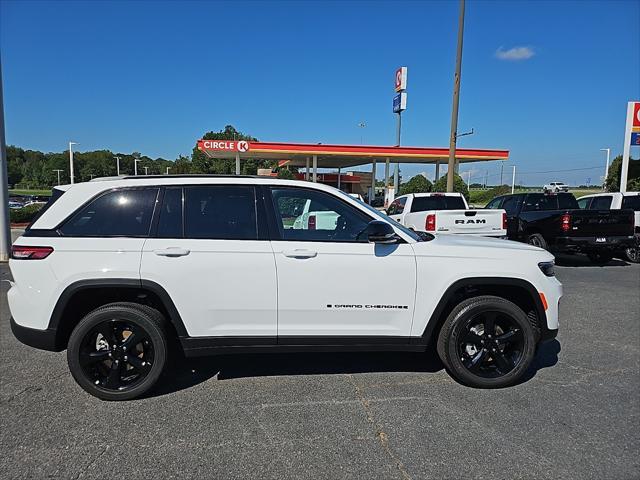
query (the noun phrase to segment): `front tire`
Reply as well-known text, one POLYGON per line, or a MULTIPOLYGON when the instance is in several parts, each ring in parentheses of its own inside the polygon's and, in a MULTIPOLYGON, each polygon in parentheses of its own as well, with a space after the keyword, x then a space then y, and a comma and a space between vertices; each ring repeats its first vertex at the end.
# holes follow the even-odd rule
POLYGON ((480 388, 498 388, 513 385, 523 378, 534 357, 536 349, 536 332, 525 312, 513 303, 503 298, 492 296, 479 296, 462 301, 450 314, 440 330, 437 348, 440 357, 450 374, 458 381, 468 386, 480 388))
POLYGON ((74 379, 85 391, 98 398, 105 400, 129 400, 144 394, 153 387, 162 373, 166 363, 168 347, 167 336, 163 327, 163 318, 161 314, 150 307, 125 302, 108 304, 87 314, 74 329, 69 340, 67 351, 67 357, 69 368, 74 379))

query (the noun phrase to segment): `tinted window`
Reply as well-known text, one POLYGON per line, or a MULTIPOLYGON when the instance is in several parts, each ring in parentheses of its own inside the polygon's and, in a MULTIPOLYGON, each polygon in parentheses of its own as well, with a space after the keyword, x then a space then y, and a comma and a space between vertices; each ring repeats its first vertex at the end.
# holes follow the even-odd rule
POLYGON ((521 196, 517 195, 515 196, 506 197, 502 205, 502 207, 509 216, 516 215, 518 212, 522 198, 521 196))
POLYGON ((523 211, 533 211, 556 210, 558 209, 558 196, 556 195, 532 194, 528 194, 524 204, 523 211))
POLYGON ((557 195, 558 199, 559 209, 575 209, 579 208, 577 201, 573 195, 569 193, 566 193, 557 195))
POLYGON ((53 187, 51 197, 42 197, 47 203, 36 213, 27 229, 30 229, 31 224, 32 224, 42 216, 46 210, 52 206, 64 193, 64 191, 53 187))
POLYGON ((500 208, 500 203, 502 202, 503 198, 504 197, 499 197, 492 200, 487 204, 485 208, 490 209, 496 209, 500 208))
POLYGON ((163 238, 182 238, 183 234, 183 212, 182 187, 176 188, 167 188, 164 194, 163 203, 160 209, 157 232, 157 236, 163 238))
POLYGON ((156 187, 152 189, 126 189, 113 191, 100 196, 81 209, 61 228, 61 232, 66 235, 81 236, 144 236, 148 235, 158 190, 156 187))
POLYGON ((391 205, 388 208, 388 215, 398 215, 403 213, 405 204, 406 204, 407 198, 408 197, 403 197, 393 201, 391 205))
POLYGON ((257 239, 255 192, 253 187, 224 185, 210 186, 184 187, 184 233, 186 238, 220 239, 253 240, 257 239))
POLYGON ((584 198, 577 200, 578 205, 580 209, 587 209, 590 201, 592 201, 591 200, 590 196, 589 198, 584 198))
POLYGON ((630 195, 628 196, 624 196, 623 198, 622 205, 622 209, 632 209, 635 211, 640 211, 640 195, 630 195))
POLYGON ((447 196, 442 195, 440 196, 428 196, 414 197, 411 209, 412 212, 416 212, 434 210, 462 210, 466 209, 464 201, 461 197, 447 196))
POLYGON ((610 210, 611 205, 612 201, 612 196, 601 196, 597 197, 594 197, 589 208, 591 210, 610 210))
POLYGON ((272 194, 278 227, 282 240, 315 241, 329 241, 348 242, 367 241, 362 235, 370 220, 368 216, 332 195, 314 190, 298 188, 273 188, 272 194))

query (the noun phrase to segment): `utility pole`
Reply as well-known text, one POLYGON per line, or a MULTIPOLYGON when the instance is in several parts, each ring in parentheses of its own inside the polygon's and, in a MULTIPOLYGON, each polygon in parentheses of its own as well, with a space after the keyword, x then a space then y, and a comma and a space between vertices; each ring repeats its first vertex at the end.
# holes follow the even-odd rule
POLYGON ((57 185, 59 186, 61 183, 60 177, 60 173, 64 171, 64 170, 59 169, 55 169, 52 171, 57 172, 57 185))
POLYGON ((8 205, 9 201, 7 160, 5 144, 4 112, 3 107, 2 78, 1 60, 0 63, 0 193, 0 252, 0 262, 7 262, 9 259, 9 255, 11 244, 10 222, 8 205))
POLYGON ((500 179, 500 186, 504 185, 503 184, 503 175, 504 161, 501 162, 500 179))
POLYGON ((605 172, 603 184, 603 190, 605 189, 607 177, 608 177, 608 173, 610 157, 610 148, 602 148, 601 151, 607 151, 605 172))
POLYGON ((471 174, 471 170, 470 170, 467 172, 468 174, 467 187, 469 191, 470 188, 470 182, 471 174))
POLYGON ((465 10, 465 0, 460 0, 459 26, 458 31, 456 67, 454 78, 454 82, 453 101, 451 123, 449 157, 448 161, 447 184, 447 192, 452 192, 454 184, 455 162, 457 135, 458 114, 459 106, 459 97, 461 68, 463 45, 464 18, 465 10))
POLYGON ((516 170, 516 167, 517 166, 513 165, 512 186, 511 192, 513 195, 515 187, 516 170))
POLYGON ((79 144, 76 142, 69 142, 69 147, 70 167, 70 183, 74 185, 74 168, 73 153, 72 146, 79 144))
POLYGON ((118 156, 113 157, 116 159, 117 175, 118 176, 120 176, 120 157, 118 156))

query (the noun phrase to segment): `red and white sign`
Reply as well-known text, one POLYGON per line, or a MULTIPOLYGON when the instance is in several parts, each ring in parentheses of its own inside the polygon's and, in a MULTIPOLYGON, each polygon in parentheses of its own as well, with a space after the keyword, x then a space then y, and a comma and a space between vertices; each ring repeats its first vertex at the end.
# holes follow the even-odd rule
POLYGON ((407 79, 407 67, 401 67, 396 70, 395 77, 395 91, 398 92, 406 89, 407 79))
POLYGON ((247 152, 250 147, 248 141, 217 140, 201 140, 201 149, 208 150, 230 151, 247 152))
POLYGON ((634 132, 636 128, 640 127, 640 102, 635 102, 634 105, 633 121, 632 126, 634 129, 634 132))

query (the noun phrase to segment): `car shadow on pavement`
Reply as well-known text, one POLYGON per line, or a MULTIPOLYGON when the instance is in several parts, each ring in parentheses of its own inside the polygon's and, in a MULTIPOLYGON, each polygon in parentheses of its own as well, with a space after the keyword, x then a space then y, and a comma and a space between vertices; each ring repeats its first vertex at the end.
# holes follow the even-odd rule
POLYGON ((436 373, 444 368, 436 352, 431 350, 423 353, 386 352, 322 353, 279 353, 222 355, 196 358, 182 358, 174 363, 157 386, 148 396, 160 396, 192 387, 215 377, 219 380, 253 377, 309 375, 322 375, 381 372, 415 372, 436 373))
POLYGON ((600 264, 594 263, 585 255, 578 254, 574 255, 562 254, 556 254, 556 259, 555 261, 557 266, 566 267, 609 267, 613 266, 622 267, 630 266, 630 263, 621 259, 615 258, 606 263, 600 264))
POLYGON ((561 350, 561 345, 559 341, 554 339, 541 343, 539 346, 535 356, 527 372, 518 383, 519 384, 525 383, 532 379, 540 370, 555 366, 558 362, 558 357, 561 350))

